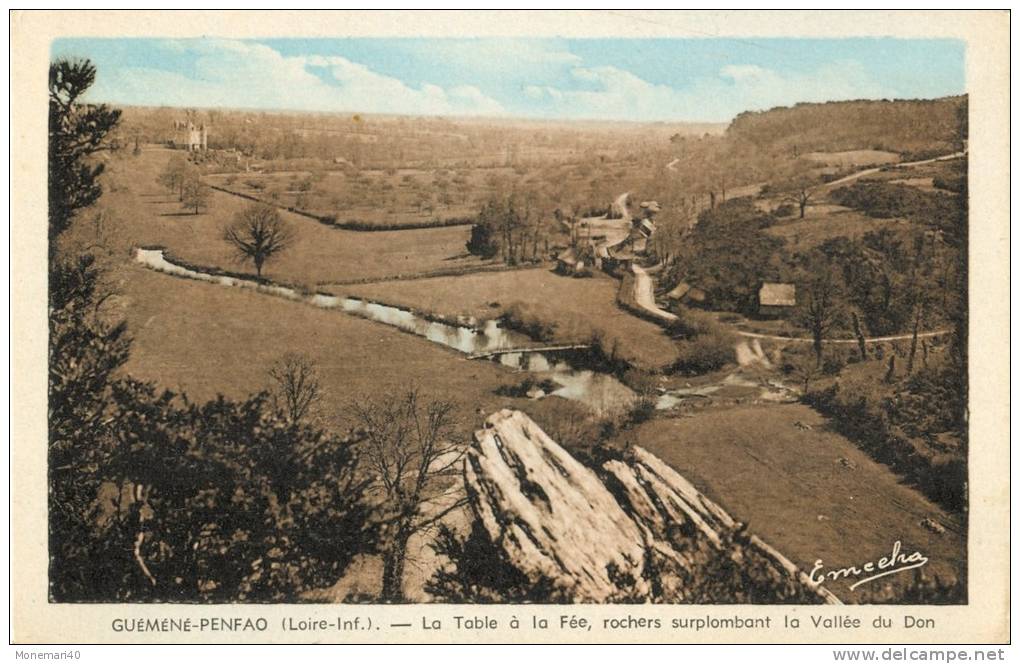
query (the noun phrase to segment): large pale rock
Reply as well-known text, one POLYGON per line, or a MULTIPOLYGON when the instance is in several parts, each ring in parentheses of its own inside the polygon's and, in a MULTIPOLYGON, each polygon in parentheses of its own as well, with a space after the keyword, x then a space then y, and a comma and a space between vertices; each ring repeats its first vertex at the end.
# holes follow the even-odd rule
POLYGON ((543 579, 552 580, 559 591, 580 601, 606 601, 619 591, 610 575, 618 573, 640 579, 644 562, 643 534, 595 474, 577 461, 550 438, 523 412, 504 410, 489 417, 487 428, 477 431, 465 465, 465 476, 472 507, 493 540, 505 550, 518 568, 536 582, 543 579))
MULTIPOLYGON (((651 561, 666 560, 676 568, 690 569, 687 551, 698 549, 677 543, 703 544, 724 551, 728 537, 740 524, 659 458, 637 447, 623 460, 608 460, 600 470, 602 477, 576 460, 520 411, 503 410, 490 416, 484 429, 477 431, 465 463, 465 482, 471 508, 494 544, 501 548, 513 565, 535 583, 551 581, 560 598, 581 602, 683 600, 682 580, 656 575, 655 585, 647 580, 646 567, 651 561)), ((814 589, 797 566, 752 534, 743 540, 776 574, 804 585, 822 601, 838 604, 838 600, 822 588, 814 589)))

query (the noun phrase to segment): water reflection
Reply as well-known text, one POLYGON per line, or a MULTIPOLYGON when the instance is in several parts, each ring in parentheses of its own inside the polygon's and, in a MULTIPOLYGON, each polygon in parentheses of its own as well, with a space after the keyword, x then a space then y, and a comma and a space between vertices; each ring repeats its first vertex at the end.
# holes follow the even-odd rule
MULTIPOLYGON (((299 301, 324 309, 339 309, 347 313, 393 327, 466 354, 535 346, 535 341, 523 334, 502 328, 497 320, 488 320, 479 328, 470 325, 454 324, 424 318, 408 310, 354 298, 345 298, 319 293, 304 295, 291 288, 269 284, 260 284, 252 280, 205 273, 187 268, 168 261, 161 249, 137 249, 137 261, 155 270, 182 277, 242 288, 299 301)), ((551 394, 583 403, 599 414, 609 414, 623 410, 636 399, 635 393, 610 374, 587 369, 575 368, 562 352, 516 351, 492 355, 491 360, 513 370, 535 374, 541 379, 547 379, 559 386, 551 394)))

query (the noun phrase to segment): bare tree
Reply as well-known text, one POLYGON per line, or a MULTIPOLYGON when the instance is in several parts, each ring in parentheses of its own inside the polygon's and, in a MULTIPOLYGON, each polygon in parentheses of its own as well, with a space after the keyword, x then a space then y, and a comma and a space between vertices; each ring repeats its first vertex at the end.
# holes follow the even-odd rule
POLYGON ((266 204, 256 203, 250 205, 236 215, 234 222, 225 232, 224 239, 235 248, 241 260, 250 260, 254 263, 258 277, 261 277, 262 267, 268 259, 283 251, 291 245, 293 238, 292 230, 284 223, 276 209, 266 204))
POLYGON ((799 210, 799 218, 803 219, 805 217, 806 207, 811 203, 814 193, 812 188, 815 183, 809 178, 803 175, 794 178, 787 182, 784 187, 787 191, 786 200, 797 205, 799 210))
POLYGON ((815 165, 805 159, 799 159, 782 170, 786 173, 778 178, 777 190, 785 194, 784 201, 798 206, 800 219, 804 219, 807 206, 811 204, 815 196, 818 180, 813 174, 815 165))
POLYGON ((363 449, 365 461, 377 479, 376 489, 381 492, 386 516, 386 535, 384 543, 383 599, 397 602, 403 598, 402 583, 407 556, 408 542, 413 535, 435 526, 443 517, 464 504, 461 485, 455 481, 465 448, 450 441, 455 427, 452 404, 444 401, 423 399, 416 387, 403 395, 373 402, 355 403, 352 410, 364 436, 363 449))
POLYGON ((317 370, 313 362, 305 356, 297 353, 287 353, 269 369, 268 374, 276 384, 273 396, 276 408, 291 425, 297 424, 313 413, 322 398, 322 391, 317 370))
POLYGON ((808 356, 798 358, 794 363, 792 371, 793 375, 802 386, 803 394, 807 395, 811 381, 818 377, 821 372, 819 365, 816 359, 808 356))

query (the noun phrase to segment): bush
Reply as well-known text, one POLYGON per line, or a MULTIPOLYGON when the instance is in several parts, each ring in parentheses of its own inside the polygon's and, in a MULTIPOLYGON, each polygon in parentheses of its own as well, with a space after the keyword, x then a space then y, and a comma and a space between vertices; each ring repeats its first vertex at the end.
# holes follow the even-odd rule
POLYGON ((685 374, 700 374, 718 370, 733 360, 734 352, 732 340, 726 336, 708 334, 695 337, 678 343, 678 358, 672 366, 673 371, 685 374))
POLYGON ((709 314, 696 311, 679 305, 673 310, 678 319, 666 324, 666 331, 672 338, 687 339, 708 334, 721 333, 723 329, 709 314))
POLYGON ((657 385, 654 376, 647 372, 635 368, 631 368, 624 371, 621 377, 622 382, 639 395, 653 395, 656 391, 657 385))
POLYGON ((531 306, 520 302, 515 302, 508 307, 502 317, 503 325, 508 329, 519 331, 538 341, 549 342, 556 338, 557 326, 556 322, 540 316, 531 306))
POLYGON ((531 376, 527 376, 517 384, 509 385, 501 385, 496 390, 497 395, 518 398, 523 398, 528 396, 528 392, 537 388, 548 394, 552 393, 560 386, 548 379, 541 379, 531 376))
POLYGON ((783 218, 792 216, 798 209, 793 205, 788 203, 784 203, 777 207, 773 212, 774 216, 783 218))
POLYGON ((830 347, 824 355, 822 361, 822 373, 829 375, 838 375, 848 362, 848 359, 852 353, 848 348, 830 347))
POLYGON ((678 357, 672 367, 673 372, 688 374, 700 374, 720 369, 733 359, 736 339, 732 332, 716 321, 708 314, 677 306, 676 313, 678 318, 667 326, 667 332, 677 341, 678 357))
POLYGON ((634 401, 629 410, 625 422, 625 426, 633 426, 648 421, 654 416, 656 409, 656 402, 654 398, 646 395, 640 397, 634 401))
POLYGON ((967 179, 965 175, 948 175, 944 176, 935 176, 933 179, 933 187, 959 194, 965 193, 967 189, 967 179))

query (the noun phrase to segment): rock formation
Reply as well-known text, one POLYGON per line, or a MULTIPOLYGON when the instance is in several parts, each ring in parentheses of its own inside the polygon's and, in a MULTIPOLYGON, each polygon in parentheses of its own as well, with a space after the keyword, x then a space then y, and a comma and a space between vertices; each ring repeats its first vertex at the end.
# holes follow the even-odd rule
POLYGON ((640 448, 614 455, 591 467, 581 463, 549 437, 525 413, 505 409, 489 417, 485 428, 477 431, 465 463, 465 482, 471 508, 497 552, 532 583, 549 585, 553 601, 602 602, 644 602, 727 601, 840 603, 830 592, 813 586, 795 565, 754 535, 748 534, 733 518, 657 457, 640 448))

